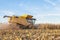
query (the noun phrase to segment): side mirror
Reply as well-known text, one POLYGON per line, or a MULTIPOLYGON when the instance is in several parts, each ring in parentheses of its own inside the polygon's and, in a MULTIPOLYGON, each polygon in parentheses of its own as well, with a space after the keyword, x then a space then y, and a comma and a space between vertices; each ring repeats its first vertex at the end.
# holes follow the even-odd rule
POLYGON ((4 18, 8 16, 6 16, 6 15, 2 17, 4 18))

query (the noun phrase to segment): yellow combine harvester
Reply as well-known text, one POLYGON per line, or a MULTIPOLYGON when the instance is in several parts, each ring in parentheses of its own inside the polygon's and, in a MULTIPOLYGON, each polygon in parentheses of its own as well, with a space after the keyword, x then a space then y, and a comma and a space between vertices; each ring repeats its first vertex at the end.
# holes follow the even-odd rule
POLYGON ((35 28, 34 25, 36 19, 32 17, 34 16, 30 15, 23 15, 21 16, 4 16, 4 18, 7 17, 9 18, 8 22, 10 23, 10 26, 16 26, 23 29, 30 28, 28 29, 33 28, 35 28))

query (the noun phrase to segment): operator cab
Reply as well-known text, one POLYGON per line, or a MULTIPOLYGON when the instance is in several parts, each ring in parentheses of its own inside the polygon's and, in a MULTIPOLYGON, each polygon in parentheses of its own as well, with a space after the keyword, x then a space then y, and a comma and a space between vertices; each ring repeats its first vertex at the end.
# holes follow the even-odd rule
POLYGON ((21 16, 24 18, 26 18, 27 22, 30 24, 34 24, 36 19, 32 17, 34 16, 30 15, 25 14, 21 16))
POLYGON ((32 24, 34 24, 36 20, 36 19, 33 18, 29 19, 28 17, 27 22, 28 22, 32 24))

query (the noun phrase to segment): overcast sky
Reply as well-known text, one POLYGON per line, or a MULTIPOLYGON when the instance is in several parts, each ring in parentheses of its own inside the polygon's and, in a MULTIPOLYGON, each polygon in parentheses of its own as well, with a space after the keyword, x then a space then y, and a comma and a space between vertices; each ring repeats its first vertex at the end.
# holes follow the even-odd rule
POLYGON ((36 22, 37 23, 56 23, 60 24, 60 0, 0 0, 0 22, 3 22, 1 23, 6 22, 7 22, 7 18, 3 18, 4 15, 9 15, 9 16, 13 15, 17 15, 28 14, 35 16, 33 17, 37 19, 36 22))

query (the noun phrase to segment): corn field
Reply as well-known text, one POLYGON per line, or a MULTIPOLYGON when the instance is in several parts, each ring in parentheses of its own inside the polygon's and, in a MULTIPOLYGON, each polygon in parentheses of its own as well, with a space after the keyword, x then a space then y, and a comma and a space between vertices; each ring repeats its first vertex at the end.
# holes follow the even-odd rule
POLYGON ((37 29, 22 29, 24 30, 21 29, 19 30, 0 30, 0 40, 60 40, 60 30, 59 29, 57 30, 58 29, 50 30, 45 29, 47 30, 37 29))

